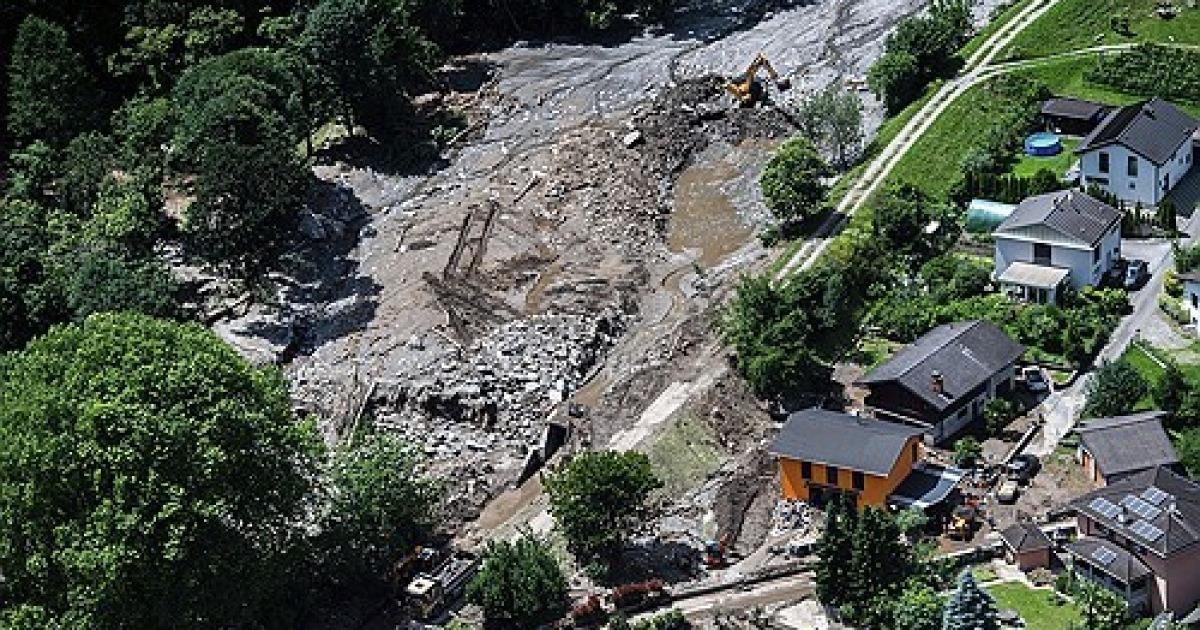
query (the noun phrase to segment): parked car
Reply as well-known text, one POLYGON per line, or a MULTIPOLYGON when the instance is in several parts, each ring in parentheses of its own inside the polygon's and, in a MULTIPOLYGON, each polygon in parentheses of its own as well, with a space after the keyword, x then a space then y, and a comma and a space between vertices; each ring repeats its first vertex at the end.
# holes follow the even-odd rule
POLYGON ((1040 462, 1037 457, 1031 454, 1025 453, 1016 456, 1009 462, 1006 468, 1006 473, 1007 479, 1022 484, 1027 484, 1040 469, 1040 462))
POLYGON ((996 492, 996 497, 999 502, 1004 503, 1014 503, 1019 495, 1019 482, 1009 479, 1001 483, 996 492))
POLYGON ((1138 288, 1148 275, 1148 271, 1147 262, 1140 260, 1131 260, 1126 268, 1124 285, 1127 290, 1138 288))
POLYGON ((1048 392, 1050 388, 1048 380, 1040 367, 1033 366, 1023 368, 1022 373, 1026 386, 1031 392, 1037 393, 1048 392))

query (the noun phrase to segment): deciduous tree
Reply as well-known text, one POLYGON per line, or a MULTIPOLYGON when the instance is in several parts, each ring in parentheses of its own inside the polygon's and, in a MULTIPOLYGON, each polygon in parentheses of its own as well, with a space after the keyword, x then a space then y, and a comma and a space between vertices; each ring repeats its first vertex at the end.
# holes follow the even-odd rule
POLYGON ((1134 366, 1124 359, 1111 362, 1106 362, 1096 371, 1087 387, 1087 401, 1083 413, 1089 417, 1105 417, 1121 415, 1132 412, 1136 405, 1149 391, 1149 386, 1146 380, 1134 366))
POLYGON ((602 451, 582 453, 545 478, 545 485, 549 498, 550 511, 573 552, 585 559, 609 560, 618 553, 626 538, 648 515, 647 500, 651 492, 661 486, 646 455, 635 451, 602 451))
POLYGON ((802 221, 816 215, 820 210, 829 190, 821 180, 832 173, 809 140, 801 136, 795 136, 784 143, 767 164, 760 178, 760 183, 766 205, 780 222, 802 221))
POLYGON ((568 601, 566 580, 548 542, 526 535, 512 542, 493 542, 484 550, 480 571, 468 584, 467 596, 469 601, 482 607, 489 621, 510 628, 529 628, 540 627, 559 618, 565 613, 568 601))
POLYGON ((278 370, 253 368, 213 334, 197 325, 181 325, 138 315, 103 314, 55 330, 0 361, 0 570, 4 576, 2 608, 7 614, 39 619, 48 627, 159 628, 206 628, 273 624, 288 577, 288 555, 301 534, 320 444, 312 428, 293 417, 286 385, 278 370))
POLYGON ((93 117, 94 89, 81 56, 69 46, 67 32, 55 23, 30 15, 21 24, 13 43, 8 68, 8 130, 18 142, 25 143, 40 139, 60 148, 89 124, 93 117))

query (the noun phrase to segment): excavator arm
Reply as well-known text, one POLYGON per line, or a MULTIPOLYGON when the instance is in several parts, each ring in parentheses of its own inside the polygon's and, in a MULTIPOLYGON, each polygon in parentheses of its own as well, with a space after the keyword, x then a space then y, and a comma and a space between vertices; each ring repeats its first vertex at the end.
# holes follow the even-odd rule
POLYGON ((737 98, 743 106, 753 105, 759 94, 755 94, 754 83, 759 71, 765 69, 771 79, 776 83, 776 87, 782 91, 790 88, 790 83, 787 79, 780 76, 764 53, 759 53, 749 65, 740 79, 729 81, 725 88, 737 98))

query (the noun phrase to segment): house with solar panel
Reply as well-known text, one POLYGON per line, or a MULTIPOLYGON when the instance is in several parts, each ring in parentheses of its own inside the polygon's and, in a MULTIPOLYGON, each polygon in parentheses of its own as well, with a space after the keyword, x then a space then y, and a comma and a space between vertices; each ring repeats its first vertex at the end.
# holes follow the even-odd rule
POLYGON ((1192 615, 1200 604, 1200 486, 1166 467, 1157 467, 1134 474, 1083 496, 1070 504, 1077 514, 1079 538, 1065 547, 1069 560, 1077 575, 1117 594, 1136 612, 1156 614, 1168 610, 1181 619, 1192 615))
POLYGON ((1075 151, 1080 157, 1081 185, 1098 185, 1124 202, 1155 206, 1182 180, 1192 167, 1194 158, 1194 135, 1200 125, 1195 119, 1168 102, 1157 98, 1115 109, 1106 115, 1101 123, 1086 136, 1075 151))
POLYGON ((992 323, 980 320, 944 324, 930 331, 860 378, 855 384, 869 389, 865 401, 868 412, 878 417, 922 427, 926 441, 935 444, 943 443, 981 417, 987 401, 1011 391, 1017 362, 1026 350, 992 323))
POLYGON ((1119 259, 1121 250, 1120 226, 1122 215, 1117 209, 1081 191, 1068 189, 1025 198, 994 231, 994 278, 1006 294, 1015 299, 1042 304, 1056 304, 1064 286, 1070 286, 1077 290, 1087 286, 1097 286, 1119 259))
POLYGON ((1080 437, 1077 457, 1091 481, 1097 485, 1111 484, 1136 473, 1162 466, 1179 472, 1183 470, 1175 450, 1162 424, 1166 412, 1152 411, 1116 417, 1091 419, 1074 430, 1080 437))

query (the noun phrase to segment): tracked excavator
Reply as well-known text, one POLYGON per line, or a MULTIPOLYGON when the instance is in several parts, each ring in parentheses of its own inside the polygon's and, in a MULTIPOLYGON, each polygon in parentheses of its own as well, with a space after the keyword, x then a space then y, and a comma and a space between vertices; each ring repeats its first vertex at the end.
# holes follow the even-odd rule
POLYGON ((777 72, 763 53, 759 53, 749 65, 741 78, 727 82, 726 89, 738 99, 739 105, 750 108, 765 98, 765 87, 758 79, 759 70, 765 70, 774 82, 778 90, 784 91, 790 88, 790 81, 777 72))

